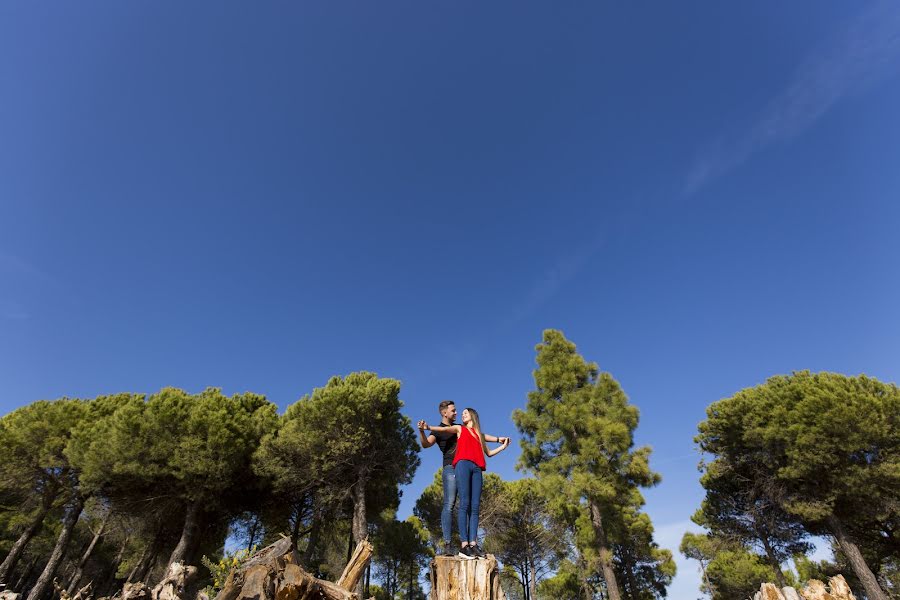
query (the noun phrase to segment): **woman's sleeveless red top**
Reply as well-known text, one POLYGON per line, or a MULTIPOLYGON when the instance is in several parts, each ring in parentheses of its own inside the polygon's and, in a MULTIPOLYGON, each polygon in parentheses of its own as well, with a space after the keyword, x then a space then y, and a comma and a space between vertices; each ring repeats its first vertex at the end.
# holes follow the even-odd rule
POLYGON ((456 451, 453 462, 454 467, 460 460, 468 460, 474 463, 483 470, 486 470, 486 463, 481 441, 476 433, 468 427, 462 425, 462 432, 458 439, 456 451))

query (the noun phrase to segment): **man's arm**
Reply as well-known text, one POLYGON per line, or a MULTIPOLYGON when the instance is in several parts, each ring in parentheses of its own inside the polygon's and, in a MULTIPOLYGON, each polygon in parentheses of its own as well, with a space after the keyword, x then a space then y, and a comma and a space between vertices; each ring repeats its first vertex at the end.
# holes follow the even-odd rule
POLYGON ((425 435, 423 426, 425 421, 419 421, 418 425, 418 429, 420 438, 420 442, 423 448, 427 448, 430 447, 436 443, 436 437, 432 434, 427 436, 425 435))

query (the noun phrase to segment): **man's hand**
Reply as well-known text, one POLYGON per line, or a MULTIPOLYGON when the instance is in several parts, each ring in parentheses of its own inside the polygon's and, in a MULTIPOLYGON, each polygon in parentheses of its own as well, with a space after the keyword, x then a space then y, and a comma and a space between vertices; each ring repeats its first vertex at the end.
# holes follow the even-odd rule
POLYGON ((419 420, 417 424, 418 428, 418 429, 423 431, 429 428, 425 420, 419 420))

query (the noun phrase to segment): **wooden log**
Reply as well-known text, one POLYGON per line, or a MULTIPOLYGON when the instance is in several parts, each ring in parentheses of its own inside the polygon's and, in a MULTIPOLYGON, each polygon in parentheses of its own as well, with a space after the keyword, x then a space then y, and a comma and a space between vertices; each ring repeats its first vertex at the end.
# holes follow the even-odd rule
POLYGON ((180 562, 175 562, 169 566, 163 579, 155 586, 151 592, 151 600, 186 600, 186 596, 189 595, 188 588, 193 583, 196 578, 198 570, 195 566, 184 565, 180 562))
POLYGON ((351 558, 337 582, 337 585, 349 591, 355 590, 360 579, 364 573, 367 565, 373 553, 373 546, 367 539, 363 539, 357 545, 351 558))
POLYGON ((124 584, 121 596, 121 600, 149 600, 151 591, 143 582, 138 582, 134 583, 128 583, 124 584))
POLYGON ((800 593, 800 594, 804 600, 833 600, 830 594, 826 590, 824 583, 818 580, 812 579, 807 584, 805 588, 800 593))
POLYGON ((829 579, 829 586, 831 594, 836 600, 856 600, 856 599, 846 581, 842 575, 837 575, 829 579))
POLYGON ((761 600, 786 600, 780 589, 771 583, 762 583, 760 589, 760 594, 761 600))
POLYGON ((474 559, 464 559, 460 557, 451 557, 439 556, 432 561, 430 572, 431 590, 431 600, 505 600, 505 594, 500 585, 499 566, 493 554, 484 558, 474 559))
MULTIPOLYGON (((316 578, 302 569, 299 563, 299 556, 291 546, 289 539, 284 539, 262 550, 229 575, 222 590, 217 594, 215 600, 358 600, 358 595, 335 583, 316 578)), ((371 544, 366 543, 368 550, 361 542, 353 556, 359 555, 359 574, 355 575, 357 582, 371 555, 371 544)), ((355 585, 350 579, 357 568, 352 560, 344 574, 349 574, 347 581, 355 585)))

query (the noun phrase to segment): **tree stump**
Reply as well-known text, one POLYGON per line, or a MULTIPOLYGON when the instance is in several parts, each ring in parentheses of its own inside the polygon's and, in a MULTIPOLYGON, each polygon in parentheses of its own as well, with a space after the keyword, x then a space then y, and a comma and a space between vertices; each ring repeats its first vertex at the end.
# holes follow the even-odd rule
POLYGON ((505 600, 505 595, 500 585, 500 580, 498 563, 493 555, 489 555, 485 558, 473 559, 439 556, 432 561, 430 571, 431 593, 431 600, 505 600))

